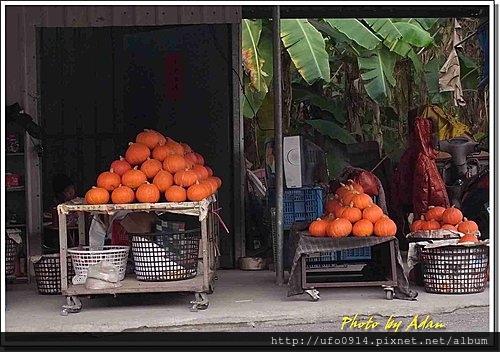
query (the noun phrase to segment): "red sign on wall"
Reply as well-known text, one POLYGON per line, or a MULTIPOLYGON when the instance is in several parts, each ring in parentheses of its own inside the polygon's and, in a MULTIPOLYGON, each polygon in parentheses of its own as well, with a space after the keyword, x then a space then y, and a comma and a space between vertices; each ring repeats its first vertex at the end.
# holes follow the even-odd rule
POLYGON ((180 53, 172 53, 166 55, 164 59, 165 67, 166 98, 171 99, 180 99, 182 90, 181 83, 182 67, 181 60, 182 58, 180 53))

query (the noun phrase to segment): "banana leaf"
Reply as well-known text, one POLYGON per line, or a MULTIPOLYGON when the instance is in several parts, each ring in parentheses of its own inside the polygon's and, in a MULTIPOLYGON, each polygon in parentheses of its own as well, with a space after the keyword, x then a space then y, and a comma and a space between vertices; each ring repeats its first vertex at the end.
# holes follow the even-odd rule
POLYGON ((421 28, 417 25, 411 23, 405 22, 395 22, 394 25, 397 29, 402 35, 402 40, 412 45, 417 47, 424 48, 432 44, 433 44, 433 39, 429 33, 421 28))
POLYGON ((381 41, 370 29, 366 27, 363 23, 356 19, 324 19, 328 24, 335 28, 339 31, 358 44, 363 47, 371 50, 376 48, 381 41))
POLYGON ((355 55, 359 55, 362 50, 362 47, 345 35, 329 24, 323 21, 321 21, 310 19, 309 22, 318 30, 324 34, 332 39, 335 43, 335 47, 341 52, 346 48, 350 48, 355 55))
POLYGON ((251 84, 248 76, 244 75, 243 82, 245 90, 241 92, 240 103, 242 110, 244 118, 254 118, 261 106, 267 93, 263 91, 256 91, 251 84))
POLYGON ((320 133, 333 139, 345 144, 355 143, 356 141, 354 137, 345 129, 341 126, 334 122, 320 119, 316 119, 314 120, 306 120, 305 122, 311 126, 315 129, 320 133))
POLYGON ((263 77, 267 75, 262 69, 264 62, 259 53, 258 46, 262 29, 262 20, 255 20, 255 21, 243 19, 242 24, 242 60, 245 71, 247 72, 250 78, 251 85, 258 91, 268 92, 268 87, 263 77))
POLYGON ((413 24, 418 23, 423 29, 428 30, 432 28, 438 23, 439 19, 435 18, 413 18, 408 22, 413 24))
POLYGON ((273 45, 272 32, 272 28, 271 24, 263 25, 259 43, 257 48, 263 61, 262 71, 265 72, 264 79, 268 88, 272 84, 273 70, 273 50, 272 43, 273 45))
POLYGON ((384 18, 386 19, 363 19, 372 29, 384 39, 384 42, 390 49, 396 42, 404 36, 402 34, 390 19, 384 18))
POLYGON ((330 74, 329 57, 325 47, 325 42, 323 37, 319 31, 314 28, 306 19, 283 19, 281 22, 281 38, 296 68, 305 81, 310 85, 319 80, 323 80, 327 82, 330 80, 330 74))
POLYGON ((439 87, 439 73, 440 69, 444 63, 445 59, 441 57, 435 57, 428 62, 428 63, 424 65, 425 80, 429 97, 432 104, 443 105, 450 102, 451 96, 451 92, 440 92, 439 87))
POLYGON ((377 50, 366 52, 365 56, 358 57, 358 65, 361 71, 365 71, 361 74, 367 94, 376 102, 381 105, 384 105, 390 98, 390 86, 395 87, 396 81, 393 74, 397 56, 383 47, 377 50))
POLYGON ((339 102, 332 99, 326 98, 318 94, 314 93, 302 88, 293 88, 293 100, 297 102, 302 102, 307 101, 311 105, 318 107, 320 110, 325 111, 331 114, 337 122, 341 123, 345 123, 345 113, 343 107, 339 102))
POLYGON ((476 61, 459 51, 457 51, 459 59, 460 67, 460 76, 463 89, 471 90, 475 90, 478 88, 480 80, 479 64, 476 61))

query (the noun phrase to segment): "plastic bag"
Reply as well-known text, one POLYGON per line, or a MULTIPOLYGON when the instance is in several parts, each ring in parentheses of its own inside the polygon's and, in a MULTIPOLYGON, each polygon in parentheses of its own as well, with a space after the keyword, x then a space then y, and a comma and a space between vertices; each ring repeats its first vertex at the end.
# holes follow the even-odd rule
POLYGON ((102 261, 98 263, 89 266, 87 272, 87 278, 92 278, 101 280, 114 283, 118 282, 120 277, 119 272, 119 268, 115 265, 106 261, 102 261))
POLYGON ((104 289, 117 288, 122 286, 122 284, 118 282, 119 283, 113 283, 102 280, 91 278, 87 278, 85 284, 86 289, 104 289))
POLYGON ((112 230, 112 225, 114 220, 121 220, 131 211, 127 210, 123 210, 115 213, 110 216, 109 221, 109 225, 104 224, 99 217, 99 213, 94 213, 92 219, 89 231, 89 242, 90 250, 97 250, 101 249, 105 242, 105 239, 108 238, 112 230))
POLYGON ((119 281, 119 270, 117 266, 113 264, 106 261, 102 261, 94 265, 90 265, 87 271, 87 277, 85 281, 85 287, 88 289, 99 289, 116 288, 122 285, 119 281))

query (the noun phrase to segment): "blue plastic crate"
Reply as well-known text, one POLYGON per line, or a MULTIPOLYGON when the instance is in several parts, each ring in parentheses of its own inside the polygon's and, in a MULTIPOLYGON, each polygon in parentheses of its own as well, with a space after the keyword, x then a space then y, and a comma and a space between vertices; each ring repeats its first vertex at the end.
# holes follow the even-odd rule
MULTIPOLYGON (((283 195, 283 226, 284 230, 289 230, 294 222, 314 221, 323 214, 323 195, 324 191, 322 187, 302 187, 304 188, 290 189, 285 189, 283 195)), ((268 207, 275 207, 275 189, 268 189, 268 207)))
POLYGON ((371 247, 367 246, 369 247, 363 247, 344 250, 340 250, 339 260, 345 261, 350 260, 350 261, 359 260, 369 260, 372 258, 371 251, 371 247))
POLYGON ((310 269, 334 267, 336 262, 338 261, 338 251, 333 251, 331 252, 319 252, 311 254, 310 253, 306 259, 306 267, 310 269))

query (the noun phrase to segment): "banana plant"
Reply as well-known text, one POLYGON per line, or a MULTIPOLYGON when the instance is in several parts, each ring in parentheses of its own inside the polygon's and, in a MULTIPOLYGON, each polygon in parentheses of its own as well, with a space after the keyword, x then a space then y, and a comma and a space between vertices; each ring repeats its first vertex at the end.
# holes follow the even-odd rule
POLYGON ((305 81, 310 85, 318 80, 322 80, 326 82, 330 81, 330 74, 329 57, 325 47, 325 40, 319 31, 312 26, 306 19, 285 19, 281 21, 281 39, 293 62, 296 68, 305 81))
MULTIPOLYGON (((272 80, 272 33, 270 23, 259 20, 253 20, 243 19, 242 24, 242 59, 245 72, 250 79, 244 86, 244 94, 248 97, 242 96, 243 112, 245 117, 253 117, 256 113, 267 93, 272 80)), ((329 82, 330 76, 329 56, 325 48, 325 40, 321 33, 312 26, 307 20, 293 19, 282 19, 281 24, 281 30, 280 37, 297 71, 308 84, 312 84, 319 80, 329 82)))
POLYGON ((378 104, 386 104, 391 98, 391 87, 395 87, 395 80, 393 75, 395 63, 398 58, 407 58, 411 60, 418 71, 422 69, 421 62, 414 50, 428 47, 433 44, 433 37, 423 28, 435 25, 437 20, 406 19, 397 20, 385 18, 377 19, 325 19, 324 21, 345 37, 343 41, 347 41, 357 59, 359 68, 362 72, 362 77, 367 94, 378 104), (424 24, 420 24, 419 20, 424 24))

